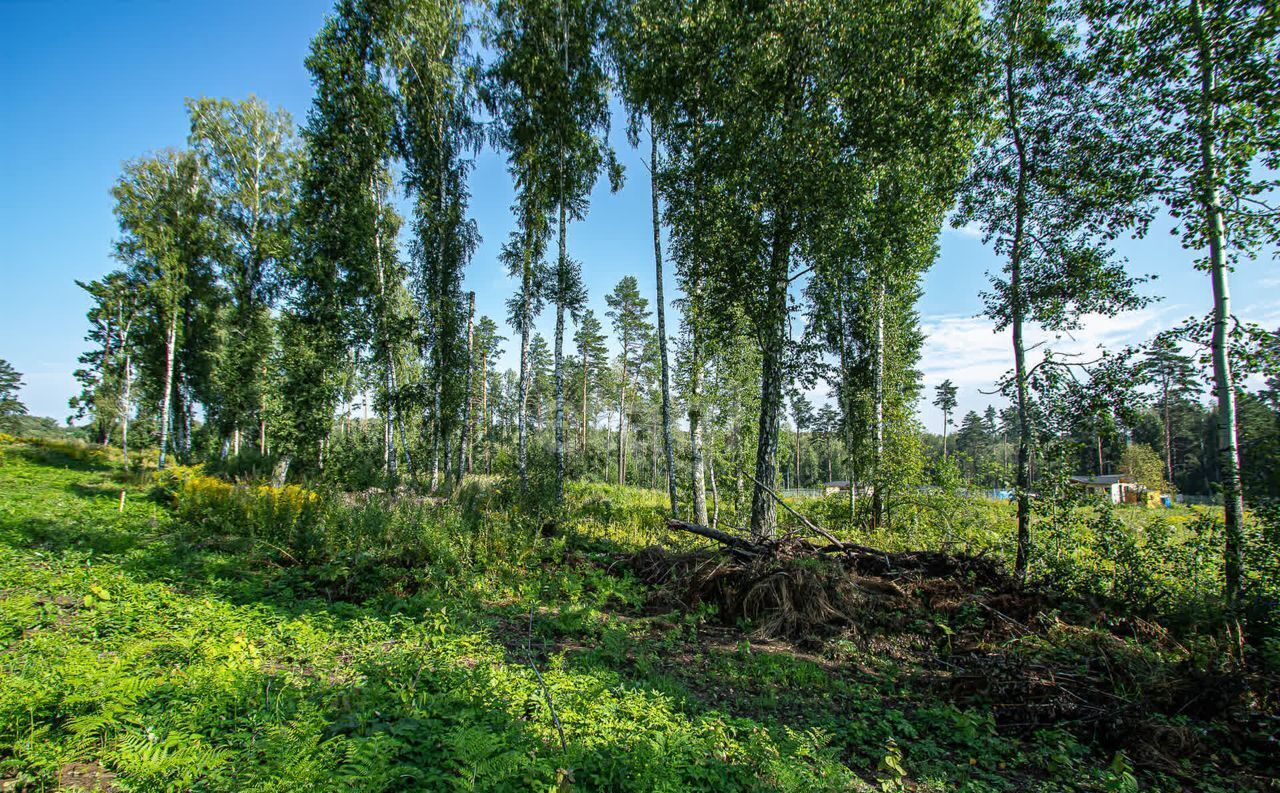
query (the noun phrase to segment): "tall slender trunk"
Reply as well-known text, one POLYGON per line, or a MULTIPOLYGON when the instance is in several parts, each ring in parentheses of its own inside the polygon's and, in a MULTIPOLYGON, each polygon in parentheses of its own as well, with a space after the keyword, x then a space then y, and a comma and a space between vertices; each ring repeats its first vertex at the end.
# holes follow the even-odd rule
MULTIPOLYGON (((438 366, 432 383, 433 405, 432 417, 430 426, 432 430, 432 473, 429 491, 434 492, 440 487, 440 462, 442 422, 441 417, 441 408, 442 398, 439 371, 438 366)), ((436 357, 434 349, 431 356, 436 357)))
POLYGON ((1213 318, 1212 357, 1215 393, 1217 400, 1218 457, 1223 495, 1225 534, 1225 597, 1233 603, 1240 593, 1243 570, 1243 524, 1244 508, 1237 434, 1238 428, 1235 395, 1235 385, 1228 349, 1228 324, 1231 319, 1225 222, 1220 192, 1221 175, 1218 160, 1217 127, 1213 99, 1216 88, 1216 58, 1211 40, 1204 26, 1202 0, 1191 0, 1191 12, 1198 49, 1197 65, 1200 81, 1198 130, 1201 172, 1199 201, 1208 242, 1213 296, 1213 318))
POLYGON ((441 440, 443 456, 443 468, 446 487, 452 487, 454 470, 453 461, 451 437, 452 437, 451 429, 447 424, 442 422, 441 440))
MULTIPOLYGON (((567 213, 566 156, 563 137, 559 143, 558 193, 558 248, 556 314, 553 360, 555 476, 555 501, 557 505, 562 504, 564 499, 564 481, 566 473, 565 430, 565 407, 563 353, 566 302, 569 297, 570 275, 567 254, 567 213)), ((562 1, 557 6, 561 30, 562 73, 568 90, 569 72, 569 63, 567 19, 562 1)))
POLYGON ((465 376, 463 408, 457 480, 461 481, 464 475, 471 472, 473 468, 473 444, 471 439, 473 375, 475 292, 468 292, 467 348, 467 367, 465 376))
POLYGON ((121 418, 121 445, 125 471, 129 470, 130 465, 128 441, 129 423, 129 407, 131 403, 131 389, 132 379, 131 354, 126 351, 124 361, 124 385, 122 391, 120 406, 121 418))
POLYGON ((517 460, 518 474, 522 491, 527 490, 528 484, 527 451, 528 420, 527 405, 530 384, 529 359, 530 330, 532 322, 532 305, 531 301, 532 279, 532 228, 526 229, 520 301, 521 327, 518 421, 517 460))
POLYGON ((662 427, 667 473, 667 482, 670 512, 672 516, 676 516, 678 509, 677 489, 670 415, 670 386, 668 354, 665 325, 665 304, 663 274, 663 264, 660 234, 660 213, 658 189, 659 153, 655 130, 651 122, 650 132, 651 146, 651 203, 656 279, 656 320, 661 369, 661 399, 662 427))
MULTIPOLYGON (((565 405, 563 351, 566 301, 569 284, 566 231, 567 223, 565 200, 562 194, 558 214, 558 253, 556 315, 553 361, 554 401, 555 489, 556 504, 562 503, 564 496, 564 482, 566 470, 564 426, 565 422, 565 405)), ((563 191, 563 175, 561 182, 563 191)))
MULTIPOLYGON (((386 474, 393 484, 398 472, 398 456, 395 444, 395 402, 394 361, 389 328, 386 315, 387 310, 386 281, 383 266, 381 231, 381 217, 375 221, 374 234, 375 270, 378 281, 379 297, 377 311, 383 357, 383 377, 387 398, 387 405, 384 424, 384 454, 386 474)), ((371 178, 371 187, 380 216, 382 209, 381 195, 377 192, 375 182, 371 178)))
POLYGON ((625 484, 626 477, 625 408, 626 401, 627 369, 628 364, 626 351, 629 340, 624 335, 623 342, 622 366, 619 396, 618 447, 618 475, 617 479, 620 486, 625 484))
POLYGON ((170 421, 172 409, 173 381, 176 347, 177 311, 175 307, 171 314, 170 322, 166 337, 165 348, 165 370, 162 394, 161 417, 161 430, 158 463, 158 469, 164 469, 166 460, 166 451, 170 433, 170 421))
POLYGON ((1171 416, 1167 378, 1163 387, 1163 402, 1164 438, 1166 462, 1166 477, 1171 486, 1174 481, 1172 437, 1171 430, 1171 416))
MULTIPOLYGON (((1014 55, 1010 54, 1005 61, 1005 97, 1007 121, 1012 133, 1017 159, 1014 213, 1014 230, 1010 253, 1010 275, 1009 290, 1016 404, 1019 426, 1016 481, 1017 499, 1017 544, 1014 574, 1025 581, 1028 571, 1030 549, 1031 509, 1030 490, 1031 484, 1032 430, 1028 413, 1028 380, 1023 329, 1025 310, 1021 270, 1025 239, 1025 222, 1028 211, 1027 188, 1028 168, 1027 155, 1020 125, 1014 78, 1014 55)), ((1018 23, 1016 19, 1012 23, 1016 27, 1018 23)))
POLYGON ((876 323, 873 383, 873 419, 874 443, 873 464, 872 521, 872 526, 878 528, 884 523, 885 499, 884 467, 883 462, 885 441, 884 422, 884 371, 886 355, 885 344, 885 285, 882 278, 877 288, 876 323))
POLYGON ((944 461, 948 455, 948 448, 947 443, 948 435, 949 413, 945 408, 943 412, 944 423, 942 437, 943 440, 942 451, 944 461))
POLYGON ((795 468, 793 485, 798 488, 801 487, 800 481, 801 479, 801 434, 798 423, 795 433, 795 468))
POLYGON ((582 462, 582 469, 585 474, 588 465, 587 458, 587 443, 589 400, 589 350, 584 344, 582 358, 582 383, 580 429, 580 454, 582 462))
POLYGON ((488 387, 489 381, 488 376, 487 355, 481 354, 481 426, 485 455, 485 475, 492 475, 491 434, 491 428, 489 419, 488 396, 488 387))
POLYGON ((711 434, 712 442, 710 452, 711 460, 711 464, 707 466, 707 478, 711 480, 711 523, 709 524, 713 529, 720 525, 720 491, 716 486, 716 472, 715 433, 711 434))
POLYGON ((792 232, 789 212, 784 208, 774 217, 771 243, 770 270, 773 282, 770 287, 768 320, 762 328, 761 400, 758 427, 757 452, 750 522, 751 536, 757 539, 773 539, 777 532, 776 505, 772 494, 767 491, 775 481, 779 424, 782 402, 784 342, 787 330, 787 293, 792 232))
MULTIPOLYGON (((688 414, 690 436, 694 521, 701 525, 708 525, 702 432, 701 365, 700 340, 697 325, 699 319, 691 310, 690 323, 690 359, 691 363, 690 382, 690 392, 688 414)), ((695 294, 691 296, 696 302, 697 288, 695 285, 695 294)))

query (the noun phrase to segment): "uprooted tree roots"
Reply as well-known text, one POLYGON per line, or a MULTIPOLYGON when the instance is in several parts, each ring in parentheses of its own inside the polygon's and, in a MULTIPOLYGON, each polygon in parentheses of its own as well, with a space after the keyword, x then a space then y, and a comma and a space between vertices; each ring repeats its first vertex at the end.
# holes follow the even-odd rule
POLYGON ((756 636, 811 642, 866 624, 867 620, 888 610, 901 612, 917 605, 935 605, 938 598, 959 598, 977 591, 1006 600, 1030 597, 991 558, 926 551, 889 553, 862 546, 845 544, 820 546, 796 537, 758 543, 673 519, 668 525, 716 540, 724 546, 724 552, 699 551, 675 554, 656 547, 645 549, 631 558, 632 569, 639 577, 686 608, 711 603, 726 622, 751 621, 756 636))
POLYGON ((998 725, 1020 731, 1046 726, 1068 726, 1110 746, 1129 749, 1135 762, 1174 773, 1176 756, 1220 746, 1248 747, 1265 734, 1247 723, 1261 717, 1255 694, 1269 685, 1236 669, 1197 670, 1162 627, 1136 618, 1125 618, 1023 586, 995 560, 986 557, 926 551, 891 553, 848 543, 820 545, 796 536, 760 543, 674 519, 669 527, 713 539, 721 548, 678 553, 652 546, 630 557, 631 571, 653 587, 654 606, 685 608, 714 604, 722 622, 734 626, 746 620, 754 637, 787 640, 809 648, 835 637, 916 641, 914 680, 944 698, 990 708, 998 725), (1201 725, 1197 729, 1172 727, 1168 716, 1191 717, 1201 725), (1062 612, 1077 613, 1075 624, 1062 620, 1062 612))

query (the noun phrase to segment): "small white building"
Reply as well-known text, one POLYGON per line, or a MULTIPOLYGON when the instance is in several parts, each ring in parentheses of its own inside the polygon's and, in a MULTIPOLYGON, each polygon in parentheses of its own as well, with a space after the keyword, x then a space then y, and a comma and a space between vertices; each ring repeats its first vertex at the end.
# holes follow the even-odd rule
POLYGON ((1137 503, 1137 493, 1142 489, 1131 477, 1121 474, 1094 476, 1080 475, 1070 477, 1070 481, 1075 485, 1108 499, 1112 504, 1137 503))

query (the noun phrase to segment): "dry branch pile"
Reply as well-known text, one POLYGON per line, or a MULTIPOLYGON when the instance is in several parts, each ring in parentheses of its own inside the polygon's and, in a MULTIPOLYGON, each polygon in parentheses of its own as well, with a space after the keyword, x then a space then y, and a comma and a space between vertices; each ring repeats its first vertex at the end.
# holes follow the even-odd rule
POLYGON ((721 547, 676 554, 653 546, 630 557, 632 572, 653 587, 653 606, 660 608, 714 606, 725 625, 748 619, 754 637, 785 640, 812 648, 839 635, 879 648, 894 642, 907 649, 910 680, 943 699, 989 709, 1002 729, 1019 732, 1050 726, 1066 727, 1109 746, 1126 749, 1137 763, 1177 775, 1178 757, 1230 747, 1238 751, 1278 737, 1272 708, 1256 697, 1269 685, 1238 669, 1198 669, 1186 650, 1160 626, 1022 586, 992 558, 928 551, 892 553, 849 543, 818 544, 794 535, 762 543, 672 519, 668 527, 712 539, 721 547), (966 608, 976 619, 957 619, 966 608))
POLYGON ((939 589, 937 582, 950 582, 941 588, 949 591, 954 583, 971 592, 980 590, 1008 594, 1022 592, 1019 586, 991 558, 926 551, 891 553, 860 545, 836 542, 822 546, 793 535, 770 541, 755 542, 707 527, 672 519, 667 526, 714 540, 722 546, 723 552, 697 551, 675 555, 655 546, 632 557, 632 568, 638 576, 687 608, 713 603, 724 621, 732 623, 743 617, 753 623, 758 636, 810 642, 859 625, 871 611, 902 610, 916 605, 939 589))

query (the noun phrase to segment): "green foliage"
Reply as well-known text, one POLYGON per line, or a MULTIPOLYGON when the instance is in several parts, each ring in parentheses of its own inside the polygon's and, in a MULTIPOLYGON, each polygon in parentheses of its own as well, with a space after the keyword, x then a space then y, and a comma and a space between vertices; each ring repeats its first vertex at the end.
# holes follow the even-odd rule
MULTIPOLYGON (((856 790, 887 789, 1078 790, 1123 789, 1135 779, 1155 790, 1174 790, 1176 783, 1058 729, 1018 738, 998 727, 988 710, 953 704, 917 689, 904 659, 841 641, 823 659, 725 638, 711 611, 654 612, 653 591, 623 572, 617 553, 663 542, 694 543, 664 535, 665 493, 594 485, 570 486, 566 518, 549 537, 495 488, 469 483, 450 504, 373 493, 358 497, 231 484, 186 468, 171 469, 153 485, 172 511, 129 483, 122 512, 115 472, 91 446, 5 442, 0 448, 0 670, 0 774, 48 785, 71 763, 95 763, 115 774, 117 786, 154 790, 324 790, 337 780, 350 789, 522 790, 563 784, 586 790, 856 790), (563 749, 528 654, 535 660, 565 732, 563 749)), ((1080 519, 1105 537, 1091 545, 1097 579, 1109 588, 1151 560, 1134 559, 1120 520, 1102 515, 1080 519)), ((1027 658, 1086 658, 1100 634, 1064 631, 1050 642, 1018 645, 1027 658)), ((1158 541, 1154 524, 1143 529, 1135 550, 1160 555, 1211 531, 1192 520, 1158 541)), ((962 611, 938 625, 920 612, 922 635, 893 622, 898 641, 931 643, 964 627, 962 611)), ((942 540, 924 516, 937 510, 900 503, 896 523, 920 526, 910 541, 926 546, 942 540)), ((986 518, 972 517, 972 548, 983 548, 975 527, 989 520, 988 540, 1007 539, 1008 505, 991 504, 986 518)), ((954 492, 933 494, 938 509, 956 516, 966 497, 954 492)), ((1153 662, 1144 647, 1121 675, 1153 662)), ((1172 568, 1156 577, 1154 587, 1187 574, 1172 568)), ((1182 584, 1189 597, 1203 581, 1182 584)))
POLYGON ((1134 443, 1127 446, 1122 456, 1120 470, 1132 478, 1140 485, 1150 491, 1159 492, 1168 490, 1164 474, 1165 465, 1155 450, 1148 446, 1134 443))
POLYGON ((0 430, 10 431, 17 417, 25 415, 27 411, 25 406, 18 398, 18 392, 23 384, 21 380, 22 375, 16 371, 8 361, 0 359, 0 430))

